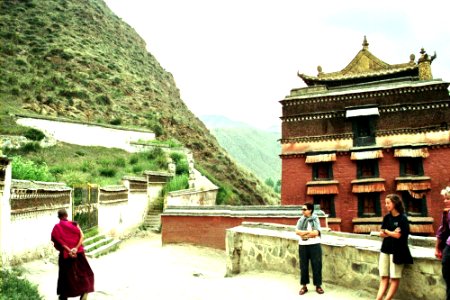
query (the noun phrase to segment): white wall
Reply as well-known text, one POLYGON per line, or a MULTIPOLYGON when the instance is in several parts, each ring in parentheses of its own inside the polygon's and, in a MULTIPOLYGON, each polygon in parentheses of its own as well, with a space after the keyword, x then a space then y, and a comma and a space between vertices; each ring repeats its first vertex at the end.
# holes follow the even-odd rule
POLYGON ((53 209, 41 210, 17 214, 13 214, 11 217, 11 224, 9 229, 12 234, 9 238, 10 249, 11 253, 10 260, 13 262, 18 262, 36 257, 44 257, 48 253, 54 250, 54 254, 57 253, 51 242, 51 233, 53 226, 59 222, 57 215, 58 208, 53 209))
POLYGON ((167 200, 167 206, 213 206, 215 205, 218 188, 208 190, 198 190, 192 189, 177 191, 172 192, 168 193, 167 200))
POLYGON ((137 152, 136 148, 129 143, 140 140, 155 140, 155 134, 151 132, 143 132, 110 128, 100 126, 65 122, 49 120, 29 118, 20 118, 16 120, 18 124, 38 129, 45 133, 46 135, 63 142, 85 146, 100 146, 112 148, 119 148, 131 152, 137 152))
POLYGON ((120 200, 122 201, 100 202, 98 206, 98 227, 100 233, 108 235, 117 237, 121 235, 126 229, 126 222, 128 206, 128 200, 120 200))
POLYGON ((144 190, 144 192, 129 192, 128 197, 128 207, 127 211, 126 224, 127 228, 136 228, 144 222, 148 209, 148 201, 147 194, 144 190))

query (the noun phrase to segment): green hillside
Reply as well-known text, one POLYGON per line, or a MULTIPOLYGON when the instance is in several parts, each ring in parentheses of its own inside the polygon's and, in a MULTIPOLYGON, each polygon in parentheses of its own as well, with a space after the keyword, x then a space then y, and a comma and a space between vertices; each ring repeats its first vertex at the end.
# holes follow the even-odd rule
POLYGON ((265 180, 270 178, 274 181, 278 181, 281 177, 281 161, 278 155, 280 154, 280 143, 277 141, 280 137, 280 133, 268 132, 252 128, 216 128, 211 130, 213 134, 225 150, 238 162, 250 170, 261 179, 265 180))
MULTIPOLYGON (((27 130, 14 124, 14 114, 21 113, 67 118, 73 120, 154 130, 160 140, 175 139, 193 151, 197 167, 222 187, 221 191, 227 194, 225 204, 259 204, 274 203, 278 197, 266 189, 259 179, 237 166, 220 146, 204 125, 184 104, 171 74, 164 69, 153 55, 147 52, 145 43, 132 28, 111 12, 102 0, 0 0, 0 134, 21 135, 27 130)), ((39 159, 51 165, 52 161, 43 154, 39 159)))

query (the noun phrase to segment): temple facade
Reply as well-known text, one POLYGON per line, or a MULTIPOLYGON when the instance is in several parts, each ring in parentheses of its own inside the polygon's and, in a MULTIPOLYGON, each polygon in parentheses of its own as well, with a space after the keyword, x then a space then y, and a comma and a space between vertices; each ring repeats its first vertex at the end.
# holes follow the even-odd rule
POLYGON ((411 225, 412 234, 433 235, 438 225, 443 204, 440 192, 445 186, 450 185, 450 110, 449 83, 432 77, 431 64, 437 55, 429 55, 422 48, 418 60, 412 53, 406 63, 389 65, 369 52, 369 44, 364 36, 362 48, 348 65, 340 72, 324 73, 319 65, 317 76, 298 74, 308 87, 292 89, 289 95, 280 101, 282 108, 282 135, 281 142, 282 176, 281 205, 298 205, 307 202, 318 204, 329 216, 328 223, 330 228, 346 232, 365 233, 379 229, 383 215, 387 213, 384 203, 386 194, 396 193, 402 196, 411 225))

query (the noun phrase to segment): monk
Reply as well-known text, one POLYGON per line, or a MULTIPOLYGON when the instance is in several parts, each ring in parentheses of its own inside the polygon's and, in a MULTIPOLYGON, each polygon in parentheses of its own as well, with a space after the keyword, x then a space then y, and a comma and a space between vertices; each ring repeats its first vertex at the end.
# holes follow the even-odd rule
POLYGON ((61 208, 58 212, 59 223, 54 226, 51 235, 51 239, 56 249, 60 252, 58 261, 59 269, 57 288, 57 292, 60 300, 66 300, 70 297, 76 297, 80 296, 80 300, 86 300, 89 293, 94 291, 94 275, 86 258, 82 244, 83 240, 83 232, 76 222, 69 221, 67 211, 61 208))

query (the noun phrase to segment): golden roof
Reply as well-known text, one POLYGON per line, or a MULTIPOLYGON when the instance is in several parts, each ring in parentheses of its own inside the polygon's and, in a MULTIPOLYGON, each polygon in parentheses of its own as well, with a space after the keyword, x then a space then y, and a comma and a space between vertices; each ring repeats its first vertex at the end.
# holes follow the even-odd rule
POLYGON ((358 79, 365 81, 364 79, 387 78, 407 76, 418 76, 418 64, 415 63, 415 54, 410 54, 410 61, 406 63, 391 65, 381 60, 372 54, 368 49, 368 43, 366 38, 364 36, 363 47, 346 67, 340 71, 337 72, 327 73, 322 72, 321 66, 318 66, 318 76, 312 76, 298 73, 298 75, 307 85, 324 84, 328 82, 347 81, 358 79))

